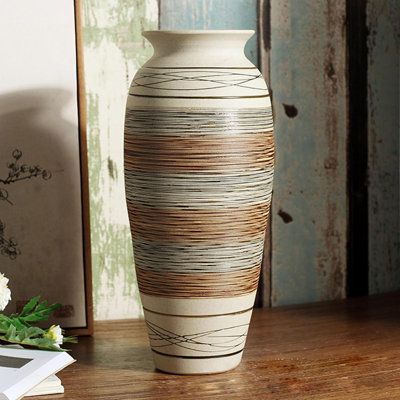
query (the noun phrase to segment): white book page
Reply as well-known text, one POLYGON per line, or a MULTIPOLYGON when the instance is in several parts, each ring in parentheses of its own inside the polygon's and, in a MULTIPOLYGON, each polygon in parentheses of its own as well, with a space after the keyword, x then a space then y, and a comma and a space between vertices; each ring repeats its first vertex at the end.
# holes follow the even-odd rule
POLYGON ((35 350, 15 349, 2 347, 0 350, 0 399, 15 400, 20 398, 26 393, 37 385, 49 376, 64 368, 68 365, 75 361, 70 355, 64 352, 55 352, 35 350))
POLYGON ((41 395, 48 394, 57 394, 64 393, 64 388, 61 383, 61 380, 55 375, 51 375, 46 379, 27 393, 24 397, 41 395))

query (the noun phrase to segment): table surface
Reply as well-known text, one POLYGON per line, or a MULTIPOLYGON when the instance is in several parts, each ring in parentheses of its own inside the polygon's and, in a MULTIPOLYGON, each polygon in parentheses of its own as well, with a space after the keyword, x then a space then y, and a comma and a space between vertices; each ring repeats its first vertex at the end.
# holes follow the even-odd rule
POLYGON ((233 371, 215 375, 187 376, 168 375, 154 370, 144 322, 139 320, 96 322, 94 337, 80 338, 79 343, 73 346, 72 354, 78 361, 59 374, 65 387, 65 395, 40 397, 44 399, 143 399, 159 400, 170 399, 308 399, 366 399, 400 399, 400 293, 334 302, 269 309, 256 309, 253 315, 246 347, 241 365, 233 371))

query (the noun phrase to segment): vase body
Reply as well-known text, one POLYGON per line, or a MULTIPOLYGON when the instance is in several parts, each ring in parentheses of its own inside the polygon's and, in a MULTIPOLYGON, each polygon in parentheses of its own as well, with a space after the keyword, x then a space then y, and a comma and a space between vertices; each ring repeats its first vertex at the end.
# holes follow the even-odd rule
POLYGON ((259 277, 265 233, 269 212, 272 188, 274 147, 271 103, 266 85, 259 71, 244 55, 244 46, 253 31, 152 31, 143 33, 154 47, 154 55, 138 72, 134 78, 128 95, 125 126, 125 187, 134 249, 135 267, 154 361, 157 368, 170 373, 187 374, 217 373, 232 369, 240 363, 248 330, 259 277))

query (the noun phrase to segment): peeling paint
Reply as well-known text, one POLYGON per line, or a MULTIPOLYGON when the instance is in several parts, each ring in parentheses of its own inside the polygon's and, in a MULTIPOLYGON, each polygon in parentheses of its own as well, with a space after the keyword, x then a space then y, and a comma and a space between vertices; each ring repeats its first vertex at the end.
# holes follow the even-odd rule
POLYGON ((280 208, 277 214, 279 216, 280 216, 285 224, 291 223, 293 221, 293 217, 289 214, 281 209, 280 208))
POLYGON ((97 0, 83 0, 84 59, 87 107, 90 204, 94 302, 94 315, 96 320, 139 317, 141 313, 140 302, 136 282, 130 232, 127 216, 124 191, 123 168, 123 129, 126 95, 131 80, 135 72, 152 54, 151 46, 140 36, 143 29, 158 29, 158 5, 156 0, 112 0, 105 2, 97 0))
POLYGON ((118 178, 117 164, 116 166, 116 164, 109 156, 107 162, 108 171, 110 178, 114 179, 114 180, 118 178))
POLYGON ((400 289, 400 231, 399 156, 400 97, 399 93, 400 87, 400 48, 399 44, 400 28, 400 3, 396 0, 376 1, 368 0, 367 4, 368 52, 368 145, 369 185, 368 189, 369 217, 369 287, 370 293, 378 293, 400 289))
POLYGON ((284 104, 283 105, 285 112, 285 114, 290 118, 294 118, 298 115, 298 111, 296 107, 294 105, 284 104))
POLYGON ((276 167, 274 181, 273 209, 278 210, 278 218, 272 217, 272 306, 340 298, 345 296, 345 287, 347 220, 346 180, 347 175, 346 154, 347 113, 346 60, 346 39, 345 34, 346 0, 320 2, 310 1, 271 0, 271 86, 273 90, 273 106, 275 111, 276 167), (291 223, 286 217, 281 210, 290 210, 291 223))

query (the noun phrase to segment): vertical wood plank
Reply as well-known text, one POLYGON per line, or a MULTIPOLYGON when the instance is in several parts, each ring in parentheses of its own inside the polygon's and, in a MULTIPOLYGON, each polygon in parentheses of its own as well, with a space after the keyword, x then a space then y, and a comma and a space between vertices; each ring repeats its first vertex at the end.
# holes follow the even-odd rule
POLYGON ((400 3, 396 0, 367 0, 367 27, 369 32, 368 43, 368 98, 369 198, 369 283, 370 294, 400 289, 400 240, 399 181, 399 133, 400 121, 399 116, 400 104, 399 100, 400 74, 399 67, 400 3))
MULTIPOLYGON (((258 29, 259 33, 258 37, 259 53, 259 68, 268 85, 271 98, 273 98, 273 95, 270 84, 270 61, 271 39, 271 17, 270 12, 271 4, 271 0, 258 0, 258 19, 259 25, 258 29)), ((262 267, 260 276, 260 280, 257 299, 258 301, 257 305, 263 307, 271 307, 271 238, 272 234, 271 227, 271 216, 266 231, 262 267)), ((270 212, 272 215, 272 206, 270 212)))
POLYGON ((367 182, 368 152, 368 134, 367 117, 368 113, 367 96, 367 37, 366 14, 366 1, 360 1, 346 0, 346 22, 348 54, 347 60, 348 78, 348 113, 349 117, 348 136, 348 221, 347 288, 347 296, 367 296, 369 291, 368 284, 369 275, 368 262, 368 210, 368 186, 367 182))
MULTIPOLYGON (((172 30, 177 29, 253 29, 257 32, 257 0, 160 0, 160 29, 168 29, 172 30)), ((258 55, 257 34, 246 45, 245 52, 248 58, 256 65, 258 64, 258 55)))
POLYGON ((272 215, 272 305, 295 303, 341 298, 345 296, 346 242, 347 231, 346 166, 347 117, 345 0, 333 1, 291 0, 271 0, 271 61, 270 72, 273 101, 277 150, 272 215))
POLYGON ((270 61, 271 39, 271 0, 258 0, 258 6, 259 28, 258 26, 259 34, 259 38, 258 42, 259 48, 259 62, 260 70, 262 74, 266 81, 270 91, 270 95, 272 95, 271 91, 270 82, 270 61))
POLYGON ((137 289, 129 224, 127 216, 124 189, 123 148, 123 130, 126 99, 128 88, 135 72, 152 54, 151 46, 142 38, 141 31, 147 29, 158 29, 158 4, 156 0, 115 0, 107 2, 100 2, 96 0, 81 0, 83 11, 83 29, 87 117, 90 203, 94 315, 96 320, 138 317, 141 313, 140 301, 137 289))

